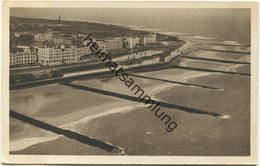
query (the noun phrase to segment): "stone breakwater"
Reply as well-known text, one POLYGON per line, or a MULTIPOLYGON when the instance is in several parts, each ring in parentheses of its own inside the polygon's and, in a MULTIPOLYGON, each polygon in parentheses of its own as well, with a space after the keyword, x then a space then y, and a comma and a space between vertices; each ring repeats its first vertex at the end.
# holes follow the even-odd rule
POLYGON ((190 52, 191 52, 191 47, 192 49, 191 42, 187 40, 184 40, 186 43, 181 47, 171 52, 170 55, 165 57, 165 61, 166 63, 170 63, 182 57, 182 55, 184 55, 190 52))

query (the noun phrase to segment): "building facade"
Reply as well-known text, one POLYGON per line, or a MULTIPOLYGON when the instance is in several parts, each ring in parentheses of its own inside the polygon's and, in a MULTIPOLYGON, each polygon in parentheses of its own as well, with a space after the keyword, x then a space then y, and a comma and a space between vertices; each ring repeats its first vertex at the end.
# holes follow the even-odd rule
POLYGON ((85 56, 91 54, 91 51, 89 47, 79 47, 81 48, 77 48, 77 53, 80 60, 80 57, 85 56))
POLYGON ((26 64, 35 63, 37 62, 37 53, 35 49, 28 48, 22 49, 24 48, 21 48, 17 49, 15 51, 11 51, 10 54, 10 65, 26 64))
POLYGON ((156 34, 154 34, 150 33, 149 35, 145 35, 144 38, 143 43, 144 45, 156 43, 156 34))
POLYGON ((140 44, 140 38, 135 36, 130 36, 125 38, 127 46, 127 47, 131 49, 135 47, 140 44))
POLYGON ((84 56, 90 54, 91 52, 89 48, 90 47, 83 47, 79 48, 75 47, 67 48, 56 48, 52 47, 52 48, 45 47, 43 48, 38 48, 38 63, 44 66, 52 66, 65 64, 69 64, 76 63, 82 61, 80 60, 81 58, 79 57, 84 56))
POLYGON ((53 35, 50 31, 49 33, 38 33, 34 36, 34 40, 38 42, 51 41, 53 40, 53 35))
POLYGON ((122 43, 122 38, 120 37, 112 37, 114 38, 109 38, 105 40, 104 45, 105 43, 105 51, 109 51, 118 49, 122 48, 123 42, 122 43))
POLYGON ((72 45, 73 39, 74 38, 64 37, 55 37, 54 39, 53 37, 53 42, 56 44, 63 44, 68 45, 72 45))
POLYGON ((99 47, 100 50, 101 48, 104 53, 106 50, 106 41, 104 40, 98 40, 97 43, 99 47))

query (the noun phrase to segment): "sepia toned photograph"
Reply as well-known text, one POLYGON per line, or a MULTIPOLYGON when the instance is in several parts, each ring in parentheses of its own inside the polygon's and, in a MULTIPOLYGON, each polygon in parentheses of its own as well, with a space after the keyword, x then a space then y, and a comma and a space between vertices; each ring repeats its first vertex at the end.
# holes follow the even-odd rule
POLYGON ((256 80, 257 60, 256 3, 241 3, 241 7, 237 4, 213 3, 185 3, 176 7, 173 2, 109 2, 105 3, 89 3, 63 2, 60 6, 56 3, 15 3, 5 4, 5 35, 8 39, 6 43, 2 74, 6 74, 6 104, 3 123, 6 127, 4 137, 7 161, 25 163, 49 163, 47 161, 68 163, 60 157, 72 156, 81 157, 78 163, 105 163, 101 157, 107 157, 109 163, 118 163, 112 157, 117 157, 125 161, 132 158, 131 163, 158 163, 159 159, 155 162, 151 159, 158 157, 166 157, 164 163, 169 163, 180 157, 185 161, 192 157, 208 157, 217 163, 218 157, 226 157, 221 163, 229 160, 254 163, 256 143, 256 90, 256 80))

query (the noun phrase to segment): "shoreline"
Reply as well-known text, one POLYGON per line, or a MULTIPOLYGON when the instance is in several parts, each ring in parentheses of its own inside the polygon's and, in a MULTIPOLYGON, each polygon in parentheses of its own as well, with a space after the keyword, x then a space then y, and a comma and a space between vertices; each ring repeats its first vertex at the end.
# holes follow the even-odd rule
MULTIPOLYGON (((140 28, 134 26, 129 28, 132 30, 149 32, 150 33, 157 33, 162 35, 171 36, 175 36, 177 37, 181 40, 185 42, 182 46, 174 50, 167 56, 165 58, 166 63, 172 63, 172 61, 178 61, 181 57, 183 55, 190 51, 194 44, 191 43, 191 40, 221 40, 211 37, 196 35, 187 35, 181 34, 177 32, 171 32, 160 29, 148 28, 140 28)), ((85 70, 80 70, 75 72, 65 73, 64 76, 55 78, 50 78, 46 79, 27 82, 18 83, 14 84, 10 84, 10 88, 11 90, 20 89, 24 89, 32 87, 41 86, 55 83, 64 79, 78 79, 76 78, 82 76, 95 75, 104 74, 110 71, 105 67, 101 69, 85 70)), ((157 59, 155 63, 154 60, 155 58, 150 59, 152 60, 148 59, 144 63, 144 65, 139 65, 123 66, 127 69, 134 69, 140 67, 145 67, 151 65, 160 64, 159 59, 157 59)), ((234 41, 221 41, 225 43, 238 44, 240 44, 238 42, 234 41)), ((129 27, 114 25, 123 28, 127 28, 129 27)), ((102 63, 98 63, 96 64, 100 64, 102 63)))
MULTIPOLYGON (((131 112, 136 110, 140 107, 141 108, 145 107, 144 103, 139 105, 130 105, 122 106, 102 112, 79 119, 65 125, 58 126, 66 129, 70 129, 74 130, 76 126, 81 124, 82 123, 86 124, 91 122, 99 118, 106 117, 110 115, 117 114, 121 114, 131 112)), ((33 145, 37 145, 44 142, 49 142, 55 140, 56 140, 62 136, 54 136, 52 137, 45 137, 44 140, 39 140, 35 139, 35 137, 24 138, 22 139, 14 140, 14 144, 21 144, 19 145, 12 145, 12 141, 10 141, 10 151, 17 151, 25 149, 33 145), (27 144, 23 142, 27 142, 29 144, 27 144), (18 143, 18 141, 22 142, 18 143)), ((179 85, 164 84, 163 87, 161 83, 156 86, 152 86, 148 88, 153 90, 154 91, 150 91, 152 98, 158 100, 156 99, 161 100, 161 98, 157 95, 162 92, 167 90, 169 88, 173 89, 178 87, 179 85)), ((181 74, 180 77, 184 77, 180 80, 186 81, 185 82, 189 80, 203 77, 207 77, 209 75, 215 75, 218 73, 202 73, 194 75, 189 74, 182 76, 181 74)), ((176 54, 178 49, 187 49, 191 44, 190 42, 186 42, 183 46, 173 51, 170 53, 174 52, 176 54)), ((237 69, 238 68, 244 65, 235 65, 229 67, 228 70, 232 69, 233 70, 237 69)), ((45 88, 43 87, 49 86, 56 85, 56 83, 52 84, 47 84, 43 86, 39 86, 45 88)), ((39 88, 37 87, 29 87, 31 88, 21 89, 17 89, 20 90, 25 90, 25 91, 32 88, 39 88)), ((73 80, 76 81, 83 81, 81 80, 73 80)), ((163 32, 163 33, 167 33, 168 32, 163 32)), ((208 39, 204 39, 202 40, 206 40, 208 39)))
MULTIPOLYGON (((75 126, 80 124, 83 123, 89 123, 94 120, 99 118, 104 117, 115 114, 131 112, 139 109, 135 108, 136 107, 141 107, 139 108, 147 107, 143 104, 138 104, 140 105, 132 105, 120 106, 120 107, 96 114, 85 117, 79 120, 77 120, 67 124, 59 126, 60 128, 75 130, 75 126), (131 108, 131 111, 126 109, 131 108)), ((152 89, 154 90, 150 91, 150 96, 154 99, 160 101, 161 99, 158 95, 160 92, 168 90, 166 89, 172 88, 170 89, 178 88, 179 85, 175 85, 167 84, 162 85, 158 84, 160 85, 148 87, 148 89, 152 89)), ((201 77, 206 77, 209 75, 219 75, 216 73, 198 73, 194 75, 192 75, 188 73, 189 74, 180 75, 179 77, 180 81, 182 80, 186 82, 192 79, 203 78, 201 77)), ((40 141, 37 143, 32 144, 33 145, 58 139, 61 136, 52 136, 50 137, 45 137, 45 141, 40 141)), ((31 146, 31 143, 28 145, 24 145, 23 148, 18 145, 19 148, 18 148, 14 146, 13 149, 17 149, 22 150, 27 148, 31 146)), ((35 142, 35 138, 26 138, 26 141, 30 142, 35 142)), ((231 69, 236 69, 244 65, 236 65, 234 66, 230 66, 231 69)), ((21 141, 22 145, 25 139, 24 140, 23 138, 21 141)), ((228 118, 229 118, 229 115, 223 115, 228 118)), ((19 141, 14 139, 15 143, 19 141)))

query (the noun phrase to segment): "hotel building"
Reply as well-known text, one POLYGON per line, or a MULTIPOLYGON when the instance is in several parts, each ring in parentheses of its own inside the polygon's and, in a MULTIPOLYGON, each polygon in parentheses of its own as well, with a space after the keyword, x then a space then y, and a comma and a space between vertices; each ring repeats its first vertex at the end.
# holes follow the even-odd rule
POLYGON ((68 48, 62 47, 57 48, 51 47, 46 47, 42 48, 38 48, 38 63, 44 66, 52 66, 65 64, 69 64, 76 63, 81 61, 80 58, 82 56, 90 54, 91 52, 89 48, 90 47, 80 47, 82 48, 72 47, 68 48))
POLYGON ((53 41, 53 39, 58 37, 62 34, 58 31, 48 31, 44 33, 38 33, 34 36, 34 40, 38 42, 51 41, 53 41))
POLYGON ((51 41, 52 41, 53 37, 53 35, 50 31, 49 33, 38 33, 34 36, 34 40, 38 42, 51 41))
POLYGON ((149 35, 145 35, 144 38, 143 43, 144 45, 156 43, 156 34, 154 34, 150 33, 149 35))
POLYGON ((120 37, 115 37, 111 38, 107 38, 104 43, 105 45, 105 50, 108 51, 109 51, 122 48, 123 43, 122 42, 122 38, 120 37))
POLYGON ((109 51, 119 49, 123 47, 123 42, 121 37, 111 37, 107 38, 97 38, 96 41, 99 46, 99 49, 101 49, 106 52, 109 51))
POLYGON ((97 40, 97 43, 99 47, 99 49, 103 49, 101 50, 105 52, 106 50, 106 41, 104 40, 97 40))
POLYGON ((130 37, 126 37, 125 40, 128 48, 132 49, 133 48, 137 46, 137 44, 138 46, 140 42, 140 38, 135 36, 128 36, 130 37))
POLYGON ((26 64, 35 63, 37 62, 37 53, 35 49, 31 48, 20 48, 16 49, 12 49, 10 53, 10 65, 26 64))
POLYGON ((74 38, 70 37, 56 37, 52 39, 54 40, 52 41, 56 44, 59 44, 72 45, 73 41, 74 38))

